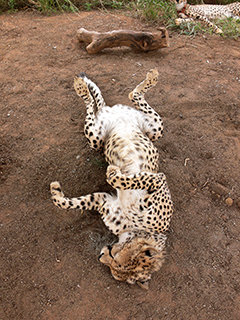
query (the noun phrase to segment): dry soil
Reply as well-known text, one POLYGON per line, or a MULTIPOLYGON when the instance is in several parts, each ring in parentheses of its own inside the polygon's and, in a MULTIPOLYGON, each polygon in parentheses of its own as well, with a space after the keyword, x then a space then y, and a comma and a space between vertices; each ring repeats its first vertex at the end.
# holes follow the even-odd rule
POLYGON ((42 16, 34 11, 0 16, 1 43, 0 54, 1 99, 0 110, 0 183, 0 320, 41 319, 52 320, 109 319, 126 320, 159 319, 196 320, 209 319, 234 320, 240 318, 239 235, 240 229, 240 40, 223 39, 217 35, 201 35, 191 38, 169 30, 171 47, 148 53, 136 53, 127 48, 108 49, 97 55, 89 55, 76 38, 76 32, 79 27, 102 32, 117 29, 156 31, 155 27, 118 13, 87 12, 49 16, 42 16), (84 118, 86 113, 84 103, 73 91, 73 77, 81 71, 85 71, 92 80, 97 83, 109 105, 121 102, 128 104, 128 94, 145 76, 148 71, 154 67, 158 68, 160 75, 158 85, 147 94, 148 101, 162 117, 165 125, 164 137, 156 143, 160 154, 159 169, 166 174, 174 203, 175 209, 168 237, 166 262, 160 271, 154 274, 147 292, 136 286, 118 282, 111 277, 109 269, 98 262, 97 258, 102 246, 112 242, 115 238, 106 228, 97 212, 62 211, 54 206, 50 200, 49 183, 55 180, 59 180, 68 196, 77 196, 96 191, 112 191, 105 181, 106 164, 100 154, 90 149, 83 133, 84 118))

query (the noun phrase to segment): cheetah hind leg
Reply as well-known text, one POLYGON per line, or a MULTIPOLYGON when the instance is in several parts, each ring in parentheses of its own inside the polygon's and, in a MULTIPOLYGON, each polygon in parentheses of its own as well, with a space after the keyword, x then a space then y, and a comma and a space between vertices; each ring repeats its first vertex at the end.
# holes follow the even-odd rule
POLYGON ((101 95, 100 91, 96 85, 90 80, 87 77, 84 73, 81 73, 79 77, 75 77, 74 82, 74 87, 77 94, 79 96, 83 99, 86 105, 87 114, 86 116, 84 130, 85 135, 91 147, 96 150, 102 152, 103 148, 103 137, 99 128, 98 123, 96 119, 96 115, 94 106, 96 105, 97 109, 104 106, 104 101, 101 95), (92 93, 96 95, 92 97, 92 93))
POLYGON ((77 94, 82 97, 86 103, 87 104, 93 101, 89 101, 88 99, 85 101, 85 95, 87 91, 87 96, 90 95, 93 100, 97 111, 106 106, 106 104, 103 98, 100 90, 97 85, 88 78, 84 72, 83 72, 77 77, 75 77, 74 82, 74 87, 77 94))
POLYGON ((148 90, 149 89, 157 84, 159 74, 157 69, 153 69, 148 73, 147 74, 146 79, 139 84, 129 95, 129 99, 132 101, 134 98, 135 94, 140 94, 144 95, 148 90))

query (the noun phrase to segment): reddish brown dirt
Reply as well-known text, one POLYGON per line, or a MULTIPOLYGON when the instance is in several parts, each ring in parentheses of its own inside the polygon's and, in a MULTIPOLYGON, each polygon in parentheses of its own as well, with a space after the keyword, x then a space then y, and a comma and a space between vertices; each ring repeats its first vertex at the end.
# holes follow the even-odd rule
POLYGON ((239 270, 240 198, 240 41, 225 39, 215 35, 198 36, 193 39, 170 32, 170 48, 148 53, 135 53, 127 48, 108 49, 97 55, 89 55, 76 39, 76 30, 81 27, 102 32, 120 28, 138 30, 154 31, 154 27, 148 26, 139 21, 118 14, 91 12, 76 14, 66 14, 47 17, 34 13, 21 13, 0 16, 1 38, 0 60, 1 92, 1 143, 0 253, 0 319, 49 319, 53 320, 70 319, 192 319, 240 319, 240 283, 239 270), (162 116, 165 126, 164 137, 156 143, 160 153, 160 169, 166 174, 175 207, 175 211, 168 237, 166 261, 160 272, 154 274, 147 293, 138 287, 118 282, 111 277, 109 269, 98 262, 97 258, 102 246, 115 240, 96 212, 85 212, 81 215, 76 211, 62 212, 51 203, 49 192, 50 181, 59 180, 68 196, 78 196, 94 191, 111 190, 105 181, 106 164, 98 153, 90 149, 83 134, 85 111, 84 103, 75 93, 73 87, 73 76, 84 70, 100 87, 108 104, 128 103, 128 94, 145 76, 152 67, 157 67, 160 74, 159 84, 147 94, 148 101, 162 116), (229 197, 234 203, 230 206, 224 202, 229 197))

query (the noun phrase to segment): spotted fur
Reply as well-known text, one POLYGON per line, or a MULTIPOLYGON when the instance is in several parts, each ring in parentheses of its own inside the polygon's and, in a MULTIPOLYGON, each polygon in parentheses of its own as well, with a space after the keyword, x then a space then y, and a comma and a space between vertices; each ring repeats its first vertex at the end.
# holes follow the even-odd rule
POLYGON ((240 19, 240 3, 238 2, 233 3, 225 5, 191 5, 187 4, 187 0, 174 0, 175 2, 178 15, 179 18, 174 21, 178 25, 182 24, 185 20, 185 22, 197 20, 201 21, 209 27, 213 28, 216 33, 221 34, 224 32, 214 24, 210 20, 229 18, 240 19))
POLYGON ((130 93, 129 98, 134 103, 135 108, 119 104, 111 108, 106 105, 99 89, 84 73, 74 79, 74 87, 78 95, 82 97, 86 104, 87 114, 85 124, 85 134, 91 147, 104 153, 106 159, 109 164, 106 174, 107 181, 117 192, 116 196, 101 192, 94 193, 84 196, 69 199, 64 196, 59 182, 51 182, 51 192, 53 201, 58 207, 68 209, 95 210, 99 211, 105 224, 119 239, 116 244, 104 247, 100 254, 99 260, 110 267, 111 272, 114 278, 121 281, 126 281, 131 284, 136 283, 147 290, 149 281, 153 272, 159 270, 164 260, 164 249, 166 238, 165 233, 168 229, 173 209, 170 193, 167 184, 165 174, 157 173, 158 165, 158 152, 152 142, 162 136, 163 126, 161 118, 148 104, 144 98, 144 93, 157 83, 158 73, 155 68, 149 72, 145 80, 141 83, 130 93), (97 112, 93 111, 95 105, 97 112))

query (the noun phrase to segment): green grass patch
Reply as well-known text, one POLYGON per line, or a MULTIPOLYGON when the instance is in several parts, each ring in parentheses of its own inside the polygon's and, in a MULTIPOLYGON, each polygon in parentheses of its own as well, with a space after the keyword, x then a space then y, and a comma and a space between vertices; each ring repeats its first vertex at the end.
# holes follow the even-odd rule
POLYGON ((84 2, 83 3, 81 7, 83 8, 83 9, 88 11, 93 10, 98 8, 105 9, 118 9, 116 10, 126 9, 127 7, 128 1, 124 0, 89 0, 84 2))
POLYGON ((29 8, 33 8, 45 13, 60 12, 69 11, 73 12, 78 11, 78 9, 77 5, 81 5, 79 4, 83 2, 82 1, 60 0, 0 0, 0 13, 9 12, 14 12, 20 10, 25 10, 29 8))
POLYGON ((70 0, 28 0, 28 2, 34 6, 40 11, 45 13, 58 12, 65 12, 67 11, 74 12, 78 11, 78 9, 76 5, 70 0))
POLYGON ((0 13, 7 12, 14 12, 18 10, 23 10, 29 8, 33 8, 38 10, 43 13, 62 12, 77 12, 81 10, 86 10, 90 11, 98 8, 107 9, 126 9, 129 0, 0 0, 0 13))
POLYGON ((223 33, 223 37, 233 38, 237 38, 240 37, 240 18, 237 20, 229 18, 226 19, 222 20, 220 20, 216 21, 217 26, 222 29, 223 33))
MULTIPOLYGON (((214 33, 213 29, 199 22, 198 22, 192 21, 194 22, 183 22, 180 26, 176 26, 174 22, 171 26, 172 28, 176 28, 176 30, 180 30, 180 33, 194 37, 198 34, 212 34, 214 33)), ((236 39, 240 37, 240 19, 236 20, 231 18, 226 18, 228 19, 223 19, 214 21, 214 23, 224 32, 220 35, 223 37, 232 38, 236 38, 236 39)))
POLYGON ((156 22, 163 23, 167 25, 172 22, 176 14, 176 11, 175 6, 172 2, 163 0, 135 0, 135 1, 130 2, 129 7, 136 12, 138 16, 152 22, 156 22))

